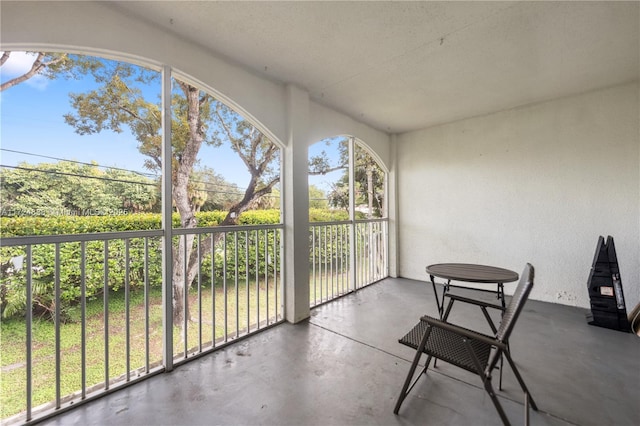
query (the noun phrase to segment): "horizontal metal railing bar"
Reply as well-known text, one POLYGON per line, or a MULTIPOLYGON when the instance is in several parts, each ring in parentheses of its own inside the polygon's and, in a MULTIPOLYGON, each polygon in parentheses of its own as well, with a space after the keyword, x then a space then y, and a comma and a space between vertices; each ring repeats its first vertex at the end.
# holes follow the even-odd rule
POLYGON ((354 223, 358 224, 363 223, 372 223, 383 222, 387 222, 390 220, 389 219, 385 217, 386 218, 381 218, 361 219, 356 219, 355 218, 354 223))
POLYGON ((326 226, 333 225, 347 225, 352 223, 352 221, 350 220, 346 220, 342 221, 331 221, 313 222, 309 222, 309 226, 312 227, 326 226))
POLYGON ((270 229, 284 229, 284 224, 265 224, 263 225, 230 225, 206 227, 188 228, 174 228, 172 231, 173 235, 203 234, 245 231, 270 229))
POLYGON ((351 220, 337 221, 327 221, 309 222, 309 227, 314 227, 334 225, 346 225, 356 223, 354 224, 364 223, 387 222, 390 220, 386 217, 384 218, 360 219, 351 220))
POLYGON ((27 245, 66 243, 88 241, 93 241, 116 240, 155 237, 160 237, 164 234, 162 230, 144 230, 142 231, 126 231, 74 234, 47 235, 39 236, 5 237, 0 238, 0 247, 27 245))
MULTIPOLYGON (((0 237, 0 247, 4 247, 24 245, 49 244, 88 241, 97 241, 123 239, 129 239, 151 237, 159 237, 163 236, 163 230, 124 231, 74 234, 46 235, 11 237, 0 237)), ((266 224, 264 225, 237 225, 190 228, 174 228, 171 232, 175 235, 200 234, 243 231, 270 229, 281 229, 285 226, 282 224, 266 224)))

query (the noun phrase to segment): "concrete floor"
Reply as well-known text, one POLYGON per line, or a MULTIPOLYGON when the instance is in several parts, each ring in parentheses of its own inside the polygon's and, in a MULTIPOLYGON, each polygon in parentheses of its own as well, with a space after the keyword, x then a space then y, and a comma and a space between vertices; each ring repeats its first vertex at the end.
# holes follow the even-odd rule
MULTIPOLYGON (((415 324, 422 314, 436 315, 435 302, 431 288, 422 282, 402 279, 387 279, 361 291, 313 310, 310 320, 297 325, 283 324, 177 368, 170 374, 161 374, 51 419, 45 424, 183 425, 500 425, 500 420, 478 377, 443 363, 423 377, 404 403, 398 416, 393 414, 393 408, 413 355, 410 349, 397 343, 398 339, 415 324)), ((640 425, 640 339, 634 335, 587 325, 582 309, 529 300, 511 338, 512 354, 539 408, 538 412, 531 411, 531 424, 536 425, 640 425)), ((498 392, 507 415, 514 424, 523 424, 524 412, 521 390, 506 365, 503 392, 498 392)), ((449 320, 478 329, 487 327, 480 311, 461 304, 455 307, 449 320)))

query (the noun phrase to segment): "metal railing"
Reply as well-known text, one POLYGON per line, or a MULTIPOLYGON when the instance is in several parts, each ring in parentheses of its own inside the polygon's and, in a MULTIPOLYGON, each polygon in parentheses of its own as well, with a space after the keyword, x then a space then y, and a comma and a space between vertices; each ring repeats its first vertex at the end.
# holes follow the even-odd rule
POLYGON ((355 288, 358 289, 388 277, 388 221, 385 219, 369 219, 367 220, 357 220, 355 224, 356 258, 355 288))
POLYGON ((188 281, 188 264, 183 261, 185 257, 191 257, 191 263, 197 265, 191 291, 183 293, 183 304, 189 306, 188 315, 183 315, 181 331, 174 325, 174 335, 180 334, 180 341, 174 345, 174 360, 177 364, 192 356, 210 351, 229 342, 280 322, 284 319, 283 302, 281 235, 282 225, 262 225, 258 226, 232 226, 174 230, 177 239, 182 240, 179 264, 183 265, 182 280, 188 281), (186 253, 188 244, 183 243, 189 236, 193 237, 193 248, 190 256, 186 253))
POLYGON ((317 222, 310 224, 309 240, 310 244, 310 307, 314 307, 327 302, 378 281, 388 276, 388 257, 387 253, 388 233, 388 219, 370 219, 351 222, 317 222))
MULTIPOLYGON (((20 413, 3 413, 3 423, 22 423, 40 420, 164 370, 163 355, 165 342, 172 342, 170 353, 174 366, 283 321, 282 225, 262 225, 173 229, 173 290, 181 298, 184 313, 165 322, 173 327, 163 328, 162 230, 2 238, 3 259, 11 258, 11 268, 2 268, 1 284, 23 290, 24 302, 24 338, 17 339, 24 350, 9 350, 4 346, 17 340, 2 338, 3 358, 18 353, 8 366, 3 362, 3 382, 21 384, 11 391, 13 398, 21 399, 20 413)), ((388 224, 386 218, 348 222, 313 223, 310 227, 310 306, 317 306, 388 276, 387 248, 388 224)), ((171 302, 173 294, 165 299, 171 302)))
POLYGON ((347 222, 318 222, 310 225, 310 306, 313 307, 334 299, 348 293, 353 290, 352 281, 349 276, 351 255, 350 254, 350 239, 351 225, 347 222))
MULTIPOLYGON (((11 397, 19 399, 19 412, 3 412, 3 423, 23 423, 43 419, 164 370, 163 346, 168 341, 173 343, 170 353, 175 364, 219 348, 230 342, 282 321, 283 317, 282 252, 282 225, 262 225, 184 229, 172 229, 174 265, 183 265, 182 275, 174 273, 174 290, 188 288, 181 295, 185 314, 179 321, 165 321, 173 326, 168 330, 163 327, 162 265, 161 260, 163 230, 2 238, 3 259, 11 259, 0 275, 3 292, 9 285, 24 305, 24 323, 16 321, 15 328, 24 330, 24 336, 2 339, 3 358, 12 357, 10 365, 2 365, 3 382, 17 384, 11 390, 11 397), (175 276, 182 276, 182 285, 176 285, 175 276), (23 348, 8 348, 18 342, 23 348)), ((164 298, 171 303, 172 296, 164 298)))

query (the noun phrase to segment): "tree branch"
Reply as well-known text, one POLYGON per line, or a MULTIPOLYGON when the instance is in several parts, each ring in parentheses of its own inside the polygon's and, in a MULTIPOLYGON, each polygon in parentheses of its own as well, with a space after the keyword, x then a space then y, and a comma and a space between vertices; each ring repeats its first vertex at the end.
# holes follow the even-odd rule
MULTIPOLYGON (((39 52, 37 58, 33 63, 31 69, 24 74, 8 81, 0 85, 0 92, 12 87, 29 79, 40 72, 46 65, 41 62, 45 55, 43 52, 39 52)), ((3 55, 4 62, 6 60, 3 55)))
MULTIPOLYGON (((29 79, 38 74, 43 70, 58 64, 66 59, 67 55, 65 54, 48 62, 42 62, 46 55, 44 52, 39 52, 35 60, 32 64, 31 69, 24 74, 8 81, 0 85, 0 92, 8 89, 29 79)), ((0 61, 0 66, 4 64, 9 59, 11 52, 4 52, 0 61)))
POLYGON ((255 173, 252 162, 250 161, 242 151, 242 147, 236 138, 234 138, 232 134, 230 129, 223 118, 220 113, 221 104, 218 103, 215 110, 215 113, 227 137, 232 144, 236 151, 243 161, 249 170, 252 175, 255 173))
POLYGON ((5 51, 0 59, 0 66, 4 65, 4 64, 9 58, 11 54, 11 51, 5 51))

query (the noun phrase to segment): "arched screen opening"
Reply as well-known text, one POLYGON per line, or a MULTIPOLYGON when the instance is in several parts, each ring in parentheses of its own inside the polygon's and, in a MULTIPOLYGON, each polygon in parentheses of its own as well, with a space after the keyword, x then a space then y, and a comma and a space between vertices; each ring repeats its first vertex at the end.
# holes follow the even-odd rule
POLYGON ((310 221, 348 220, 352 217, 356 219, 370 219, 386 217, 386 196, 387 174, 363 143, 350 136, 338 136, 321 140, 309 148, 309 195, 310 221))

